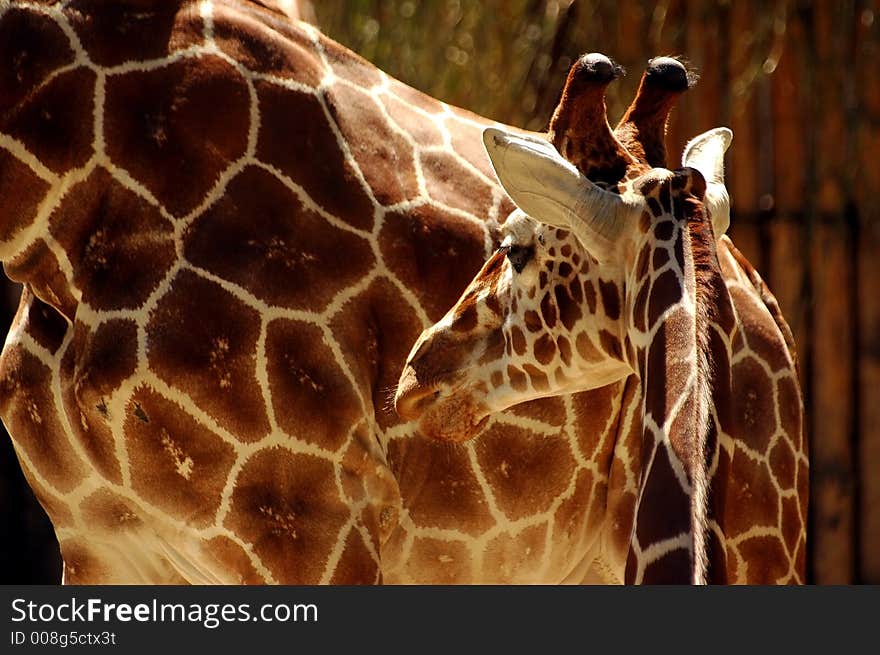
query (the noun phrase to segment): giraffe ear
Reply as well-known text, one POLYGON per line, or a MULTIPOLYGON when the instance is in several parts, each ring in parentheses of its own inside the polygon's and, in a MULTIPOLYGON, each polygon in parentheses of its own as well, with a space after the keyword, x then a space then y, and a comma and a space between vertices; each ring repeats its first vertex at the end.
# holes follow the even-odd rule
POLYGON ((625 206, 620 196, 606 191, 595 185, 559 154, 551 143, 531 137, 525 137, 495 128, 486 128, 483 133, 485 148, 501 185, 520 209, 535 220, 556 227, 572 231, 592 255, 601 261, 608 259, 615 248, 625 222, 620 215, 625 206))
POLYGON ((707 183, 705 205, 711 217, 716 238, 720 238, 726 232, 730 222, 730 201, 728 192, 724 183, 724 154, 732 142, 733 134, 729 128, 720 127, 708 131, 692 139, 685 147, 682 159, 683 166, 693 167, 702 173, 707 183))

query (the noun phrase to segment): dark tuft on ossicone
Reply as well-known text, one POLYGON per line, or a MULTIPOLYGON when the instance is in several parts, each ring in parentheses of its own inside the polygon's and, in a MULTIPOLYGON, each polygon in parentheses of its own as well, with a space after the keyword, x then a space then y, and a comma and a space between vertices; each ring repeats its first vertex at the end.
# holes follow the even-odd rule
POLYGON ((674 92, 683 92, 695 85, 698 79, 696 73, 688 71, 685 65, 677 59, 663 56, 651 59, 646 70, 646 81, 674 92))
POLYGON ((602 53, 589 53, 583 55, 577 60, 572 68, 570 79, 575 82, 606 84, 626 74, 624 68, 602 53))

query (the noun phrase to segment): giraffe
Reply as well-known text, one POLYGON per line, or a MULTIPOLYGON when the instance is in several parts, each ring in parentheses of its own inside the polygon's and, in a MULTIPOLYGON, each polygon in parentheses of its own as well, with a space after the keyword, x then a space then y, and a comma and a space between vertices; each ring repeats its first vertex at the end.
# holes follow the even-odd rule
POLYGON ((0 42, 7 67, 0 88, 1 257, 10 276, 24 283, 21 305, 0 360, 0 410, 28 480, 51 519, 60 542, 66 582, 509 582, 565 579, 580 533, 556 534, 580 517, 579 500, 588 484, 565 446, 550 445, 555 474, 545 479, 546 458, 523 458, 512 476, 540 478, 540 496, 522 504, 510 488, 492 489, 491 470, 510 444, 533 437, 555 437, 565 422, 586 432, 593 425, 554 401, 508 415, 484 441, 494 450, 450 451, 419 438, 386 404, 410 342, 449 306, 493 247, 495 219, 513 207, 495 181, 477 139, 487 120, 435 101, 397 82, 304 24, 293 24, 256 3, 77 3, 4 3, 0 11, 0 42))
POLYGON ((595 440, 611 448, 625 402, 623 382, 573 396, 543 399, 493 415, 477 440, 454 448, 421 437, 416 422, 400 419, 388 402, 412 341, 443 316, 497 244, 499 224, 514 208, 486 160, 479 135, 494 122, 429 98, 386 75, 306 24, 293 22, 260 3, 226 0, 179 2, 73 0, 66 2, 8 2, 0 5, 0 52, 9 65, 0 72, 0 255, 8 275, 24 285, 21 304, 0 358, 0 410, 27 479, 51 519, 60 543, 67 583, 360 583, 577 582, 596 579, 589 519, 604 504, 607 479, 582 448, 595 440))
POLYGON ((685 149, 682 169, 666 170, 665 125, 673 100, 693 82, 681 64, 669 58, 652 59, 635 100, 613 133, 608 124, 604 101, 606 88, 621 72, 608 57, 593 52, 574 63, 545 141, 490 127, 484 131, 485 147, 500 181, 519 207, 506 220, 500 245, 445 317, 422 334, 409 355, 396 392, 397 412, 420 423, 421 432, 443 441, 467 439, 496 412, 532 399, 593 389, 625 381, 620 422, 613 446, 594 441, 586 453, 607 477, 607 503, 589 519, 597 540, 595 567, 617 581, 636 582, 803 582, 808 463, 802 431, 802 404, 791 337, 774 301, 724 233, 729 222, 729 200, 723 184, 723 157, 733 135, 723 127, 696 137, 685 149), (753 377, 765 377, 771 391, 759 411, 753 377))

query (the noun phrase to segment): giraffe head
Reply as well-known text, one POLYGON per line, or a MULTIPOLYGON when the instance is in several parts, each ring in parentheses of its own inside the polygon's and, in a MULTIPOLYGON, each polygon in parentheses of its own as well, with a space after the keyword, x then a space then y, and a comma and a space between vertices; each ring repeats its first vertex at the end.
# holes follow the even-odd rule
POLYGON ((535 398, 597 388, 643 370, 656 324, 679 305, 687 306, 688 292, 686 242, 691 238, 688 225, 697 223, 719 238, 728 225, 729 203, 723 184, 723 155, 732 137, 729 130, 718 128, 695 138, 685 150, 682 169, 664 169, 665 149, 660 149, 671 100, 689 85, 686 69, 674 59, 653 60, 625 119, 614 133, 607 124, 604 90, 620 71, 606 56, 586 55, 573 66, 561 102, 551 122, 548 141, 489 128, 484 133, 485 147, 499 180, 518 207, 503 224, 501 244, 443 319, 422 333, 412 350, 400 379, 395 400, 398 412, 405 418, 420 419, 423 433, 437 438, 462 440, 473 436, 489 414, 535 398), (653 105, 655 114, 637 109, 653 105))

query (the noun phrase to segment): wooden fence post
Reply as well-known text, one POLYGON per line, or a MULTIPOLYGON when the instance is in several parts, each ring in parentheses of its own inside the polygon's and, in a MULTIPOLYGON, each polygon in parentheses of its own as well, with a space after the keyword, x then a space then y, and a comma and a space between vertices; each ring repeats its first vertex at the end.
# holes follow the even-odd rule
POLYGON ((859 221, 857 298, 858 306, 857 356, 858 366, 858 435, 859 513, 857 517, 859 528, 859 561, 860 583, 880 584, 880 293, 877 288, 880 277, 880 209, 877 199, 880 194, 880 171, 875 158, 880 150, 880 77, 877 66, 880 55, 880 18, 875 11, 865 9, 855 19, 856 115, 857 124, 847 127, 856 131, 855 160, 848 163, 854 170, 853 198, 859 221))

